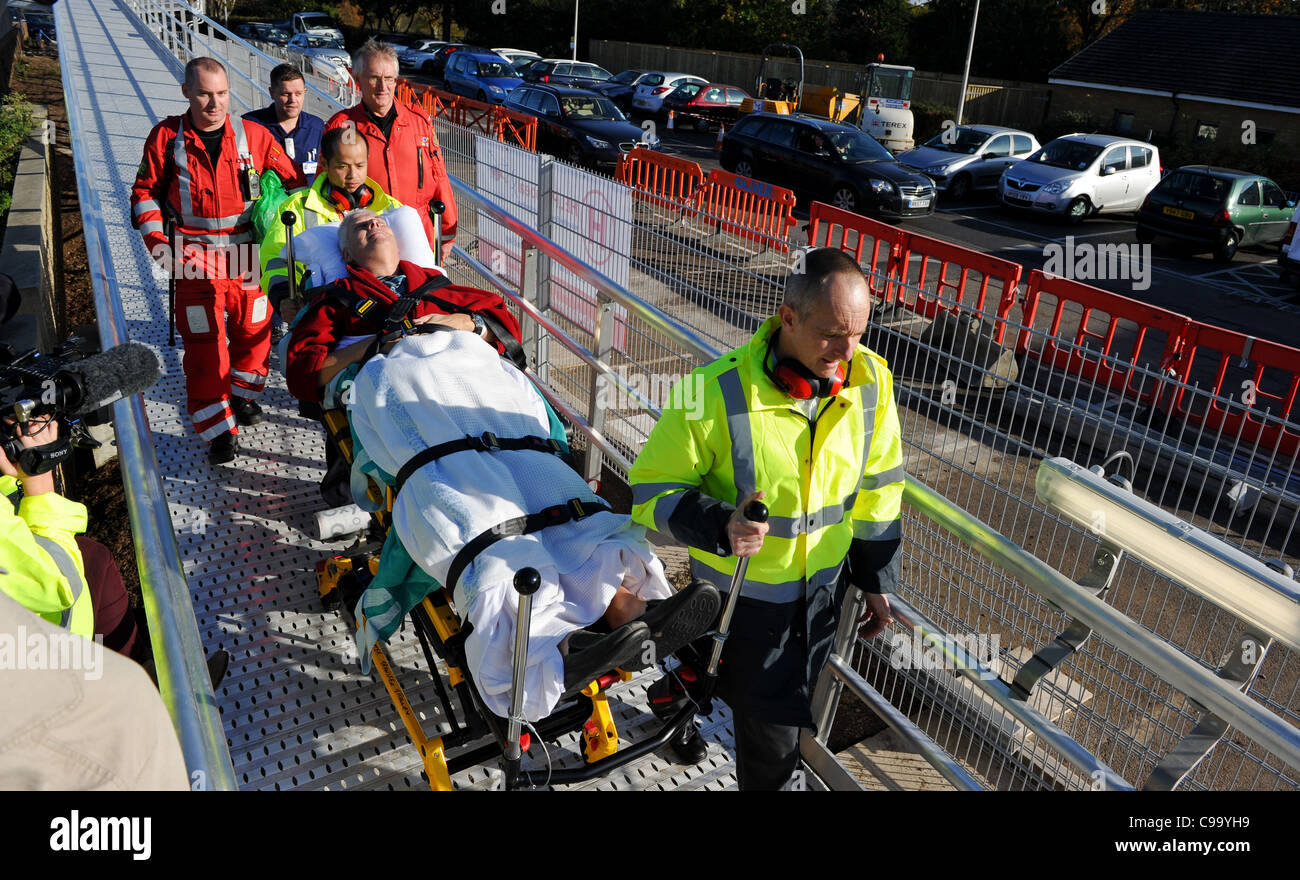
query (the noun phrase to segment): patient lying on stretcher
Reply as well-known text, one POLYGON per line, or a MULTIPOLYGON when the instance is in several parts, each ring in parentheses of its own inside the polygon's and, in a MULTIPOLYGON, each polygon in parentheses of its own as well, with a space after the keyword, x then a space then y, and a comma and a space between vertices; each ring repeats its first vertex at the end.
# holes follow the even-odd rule
POLYGON ((547 716, 559 700, 615 666, 636 670, 665 658, 710 627, 721 603, 716 590, 703 582, 674 595, 639 526, 610 511, 561 457, 552 437, 562 437, 543 399, 522 371, 503 356, 518 347, 519 326, 498 295, 439 283, 408 315, 413 325, 439 325, 450 330, 388 339, 381 336, 385 314, 402 296, 428 287, 429 272, 398 260, 391 234, 378 216, 361 210, 346 216, 339 233, 349 268, 348 291, 374 304, 327 296, 295 328, 286 372, 295 394, 339 394, 341 376, 352 377, 348 405, 361 471, 399 486, 383 565, 408 572, 378 579, 357 607, 363 658, 374 641, 386 638, 427 591, 411 582, 421 573, 453 588, 455 606, 472 627, 464 648, 477 685, 488 707, 503 716, 508 708, 518 598, 513 586, 514 573, 528 566, 540 572, 543 586, 534 596, 525 684, 525 716, 531 721, 547 716))

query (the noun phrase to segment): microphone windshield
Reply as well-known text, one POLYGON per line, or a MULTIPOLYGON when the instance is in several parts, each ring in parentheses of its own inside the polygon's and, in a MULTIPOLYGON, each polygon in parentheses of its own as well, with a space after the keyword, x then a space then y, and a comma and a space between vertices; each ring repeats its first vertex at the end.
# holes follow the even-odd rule
POLYGON ((85 415, 124 398, 147 390, 161 377, 162 365, 156 353, 146 345, 132 341, 68 365, 60 371, 60 376, 70 377, 80 393, 71 411, 74 416, 85 415))

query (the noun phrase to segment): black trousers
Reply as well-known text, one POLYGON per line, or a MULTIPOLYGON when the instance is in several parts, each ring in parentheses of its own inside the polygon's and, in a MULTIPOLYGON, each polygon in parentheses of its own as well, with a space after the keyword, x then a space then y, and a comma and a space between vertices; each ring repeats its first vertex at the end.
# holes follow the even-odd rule
POLYGON ((733 712, 733 720, 738 784, 741 791, 775 791, 781 789, 790 779, 798 764, 800 727, 773 723, 738 713, 733 712))

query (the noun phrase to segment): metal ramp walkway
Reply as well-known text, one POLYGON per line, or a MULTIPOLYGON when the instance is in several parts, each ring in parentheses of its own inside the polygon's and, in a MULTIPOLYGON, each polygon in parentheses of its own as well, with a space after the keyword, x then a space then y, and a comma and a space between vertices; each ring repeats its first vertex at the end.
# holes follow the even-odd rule
MULTIPOLYGON (((241 454, 232 467, 212 468, 184 413, 184 383, 179 350, 167 345, 166 281, 155 269, 130 221, 129 196, 146 133, 159 119, 186 109, 179 91, 180 64, 151 38, 125 3, 64 0, 57 7, 64 81, 85 223, 99 222, 108 253, 105 284, 115 284, 128 337, 156 348, 164 362, 164 378, 146 394, 145 411, 204 651, 228 650, 233 660, 215 696, 239 787, 246 789, 424 788, 421 762, 381 684, 358 673, 353 638, 342 618, 321 608, 316 592, 314 563, 347 547, 317 540, 314 513, 324 507, 317 489, 323 470, 323 437, 314 423, 299 417, 275 358, 264 399, 265 423, 241 430, 241 454)), ((721 711, 701 724, 710 743, 710 759, 687 769, 652 755, 586 788, 734 788, 728 720, 721 711)), ((435 692, 417 641, 408 627, 391 642, 391 659, 428 733, 438 729, 435 692)), ((647 675, 614 690, 621 736, 636 741, 651 718, 642 705, 647 675)), ((232 114, 246 110, 254 91, 232 73, 232 114)), ((471 769, 454 778, 460 787, 493 787, 495 774, 471 769)), ((540 748, 533 747, 534 766, 545 771, 540 748)))

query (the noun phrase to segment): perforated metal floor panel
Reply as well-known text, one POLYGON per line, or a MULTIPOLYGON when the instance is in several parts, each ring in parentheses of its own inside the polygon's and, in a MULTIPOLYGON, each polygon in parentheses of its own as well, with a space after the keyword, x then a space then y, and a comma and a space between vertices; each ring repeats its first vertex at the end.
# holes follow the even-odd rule
MULTIPOLYGON (((322 609, 315 586, 314 563, 346 546, 316 540, 314 513, 324 507, 317 489, 323 466, 323 436, 315 424, 298 416, 274 357, 264 404, 266 422, 242 432, 240 455, 232 467, 211 468, 185 414, 181 352, 167 345, 166 287, 130 223, 129 195, 147 131, 163 116, 184 111, 172 60, 152 42, 121 3, 63 0, 76 27, 60 36, 61 59, 86 117, 76 120, 75 150, 85 151, 91 178, 78 180, 84 206, 89 187, 96 188, 103 208, 112 261, 131 338, 155 347, 164 361, 164 378, 147 393, 147 413, 200 630, 208 652, 224 647, 234 658, 217 696, 239 784, 248 789, 424 788, 419 758, 382 686, 358 673, 352 635, 342 617, 322 609)), ((581 788, 734 788, 729 719, 721 712, 702 722, 711 744, 708 761, 688 769, 648 756, 615 775, 581 788)), ((391 661, 430 734, 438 729, 437 701, 419 644, 407 626, 391 643, 391 661)), ((635 740, 652 720, 642 702, 648 675, 617 688, 619 726, 624 740, 635 740)), ((461 773, 455 781, 463 787, 493 787, 494 777, 484 769, 461 773)), ((544 767, 540 747, 533 747, 533 760, 544 767)))

